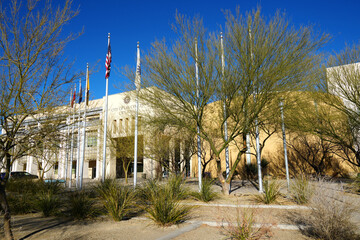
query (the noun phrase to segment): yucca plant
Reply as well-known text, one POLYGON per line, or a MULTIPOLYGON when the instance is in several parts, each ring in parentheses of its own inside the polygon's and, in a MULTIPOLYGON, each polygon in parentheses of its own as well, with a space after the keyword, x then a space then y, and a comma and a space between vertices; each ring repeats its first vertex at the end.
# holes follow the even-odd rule
POLYGON ((37 186, 37 190, 40 191, 47 192, 51 192, 52 194, 56 194, 60 193, 63 189, 62 183, 55 181, 43 182, 45 181, 38 181, 36 182, 37 186))
POLYGON ((182 222, 188 219, 189 214, 192 207, 190 206, 180 205, 178 198, 174 197, 171 188, 167 185, 165 186, 159 186, 159 188, 150 195, 150 201, 148 205, 144 209, 148 214, 149 218, 153 220, 157 224, 163 226, 168 226, 182 222))
POLYGON ((190 194, 196 199, 204 202, 208 202, 214 200, 218 195, 217 193, 213 191, 212 187, 214 180, 208 178, 204 178, 202 181, 202 183, 201 192, 195 191, 190 194))
POLYGON ((83 219, 90 218, 96 216, 98 212, 96 208, 94 207, 95 201, 95 200, 90 198, 88 192, 82 191, 76 191, 69 194, 67 206, 69 215, 74 219, 83 219))
POLYGON ((134 210, 135 202, 135 194, 132 188, 118 185, 114 180, 110 180, 98 185, 96 188, 96 190, 99 194, 105 208, 111 217, 116 221, 120 221, 126 216, 134 210))
POLYGON ((185 187, 185 182, 182 176, 174 174, 170 176, 167 184, 168 184, 169 189, 173 197, 173 198, 177 198, 181 200, 186 199, 189 195, 190 192, 188 188, 185 187))
POLYGON ((281 185, 276 181, 272 181, 269 185, 269 181, 265 180, 267 181, 264 181, 264 191, 262 194, 258 195, 255 196, 256 200, 263 203, 268 204, 272 204, 270 203, 276 202, 276 201, 280 195, 281 197, 280 189, 281 185))
POLYGON ((10 193, 11 194, 7 194, 7 200, 10 207, 12 213, 15 214, 23 214, 30 213, 35 211, 34 201, 34 197, 30 194, 25 194, 27 193, 22 194, 18 194, 10 193))
POLYGON ((59 197, 52 193, 54 192, 50 191, 42 191, 37 194, 35 198, 35 204, 37 209, 42 212, 45 217, 51 216, 56 214, 58 213, 61 206, 61 201, 59 197))
POLYGON ((290 195, 293 200, 294 201, 298 204, 305 204, 309 202, 313 193, 313 190, 310 184, 309 185, 309 180, 305 177, 303 176, 295 178, 291 183, 290 188, 290 195))
POLYGON ((161 186, 160 186, 159 182, 155 179, 149 179, 141 185, 137 187, 136 192, 137 197, 139 201, 145 204, 147 204, 152 199, 152 195, 156 193, 161 186))

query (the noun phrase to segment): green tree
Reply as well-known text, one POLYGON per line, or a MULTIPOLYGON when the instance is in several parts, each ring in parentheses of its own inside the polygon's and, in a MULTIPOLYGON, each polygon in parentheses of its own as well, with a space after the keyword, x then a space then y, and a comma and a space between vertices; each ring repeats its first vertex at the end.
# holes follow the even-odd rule
POLYGON ((77 15, 78 11, 72 9, 70 0, 64 2, 54 9, 50 2, 32 1, 13 0, 0 5, 0 76, 1 80, 0 109, 0 127, 2 131, 0 138, 0 154, 2 166, 6 173, 5 178, 1 180, 0 189, 0 201, 4 214, 4 231, 6 239, 13 239, 10 220, 10 211, 6 197, 5 188, 8 179, 11 166, 17 159, 26 154, 37 145, 40 141, 36 141, 59 130, 57 125, 50 127, 49 123, 56 124, 56 119, 61 117, 59 112, 53 112, 53 107, 58 106, 66 99, 63 95, 67 92, 63 86, 78 77, 70 72, 71 65, 62 56, 65 45, 76 37, 76 34, 64 35, 63 28, 71 19, 77 15), (43 126, 42 131, 37 127, 39 123, 43 126))
POLYGON ((335 154, 355 167, 360 167, 360 120, 359 116, 360 98, 360 87, 359 83, 360 75, 360 45, 353 46, 348 46, 341 52, 330 57, 328 64, 330 67, 326 69, 326 84, 320 86, 321 94, 316 93, 311 96, 315 104, 312 104, 313 114, 303 114, 299 122, 303 123, 301 127, 308 132, 318 135, 322 139, 336 145, 335 154))
POLYGON ((222 185, 223 193, 228 194, 230 182, 241 157, 246 151, 246 147, 240 139, 249 131, 255 120, 282 91, 282 97, 286 98, 287 92, 306 88, 312 85, 310 79, 314 80, 318 60, 314 52, 326 42, 327 36, 314 34, 310 27, 295 28, 290 26, 284 16, 279 13, 269 19, 263 17, 258 9, 244 15, 226 12, 226 20, 224 38, 224 56, 226 65, 222 72, 221 50, 220 39, 213 34, 209 34, 203 25, 202 20, 195 18, 191 20, 179 14, 175 17, 177 22, 174 28, 179 37, 170 45, 164 41, 157 41, 152 44, 152 48, 143 63, 143 73, 142 78, 145 87, 152 86, 155 87, 142 89, 140 96, 150 104, 156 112, 151 118, 157 118, 157 122, 170 126, 176 126, 196 134, 198 125, 202 141, 206 141, 214 154, 217 165, 218 177, 222 185), (227 178, 223 177, 222 161, 220 155, 231 141, 240 145, 239 155, 231 167, 230 173, 227 178), (224 136, 224 125, 225 119, 228 123, 228 141, 224 136), (199 70, 199 85, 197 85, 195 70, 196 62, 199 70), (224 119, 224 108, 227 112, 224 119))

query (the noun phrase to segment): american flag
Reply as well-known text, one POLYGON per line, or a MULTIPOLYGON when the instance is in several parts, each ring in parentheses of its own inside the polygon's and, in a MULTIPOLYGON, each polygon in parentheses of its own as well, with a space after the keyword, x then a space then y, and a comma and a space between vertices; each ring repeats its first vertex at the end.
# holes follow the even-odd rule
POLYGON ((73 108, 75 100, 76 100, 76 84, 75 86, 75 90, 74 88, 73 96, 71 102, 71 108, 73 108))
POLYGON ((105 65, 106 69, 105 77, 106 79, 109 78, 110 74, 111 64, 111 57, 112 59, 111 52, 110 39, 110 35, 108 38, 108 52, 107 52, 105 65))

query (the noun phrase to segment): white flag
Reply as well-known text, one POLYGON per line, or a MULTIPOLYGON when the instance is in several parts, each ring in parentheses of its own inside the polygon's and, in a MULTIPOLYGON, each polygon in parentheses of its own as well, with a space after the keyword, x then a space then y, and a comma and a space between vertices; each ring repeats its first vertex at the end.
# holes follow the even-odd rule
POLYGON ((136 90, 138 91, 140 90, 141 78, 141 69, 140 60, 140 56, 139 41, 137 44, 137 62, 136 73, 135 82, 136 90))

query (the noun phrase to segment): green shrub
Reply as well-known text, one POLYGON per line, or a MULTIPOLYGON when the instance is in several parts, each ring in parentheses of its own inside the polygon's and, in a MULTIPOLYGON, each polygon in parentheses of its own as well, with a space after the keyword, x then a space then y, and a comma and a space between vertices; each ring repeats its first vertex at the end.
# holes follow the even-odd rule
POLYGON ((59 211, 61 207, 61 201, 59 197, 55 195, 52 191, 43 191, 38 193, 35 197, 35 205, 38 210, 42 212, 45 217, 51 216, 57 214, 59 211))
POLYGON ((239 208, 237 208, 235 225, 233 219, 227 219, 227 225, 223 226, 222 227, 224 234, 230 238, 228 239, 245 240, 257 240, 269 235, 270 231, 270 227, 266 227, 262 224, 258 225, 255 224, 255 215, 253 209, 246 209, 242 210, 239 208))
POLYGON ((157 194, 158 189, 162 187, 159 182, 155 179, 150 179, 146 181, 141 185, 136 188, 136 193, 138 200, 144 204, 148 204, 151 200, 152 199, 152 195, 157 194))
POLYGON ((25 214, 30 213, 35 211, 34 201, 34 197, 32 195, 28 194, 18 194, 10 193, 12 194, 7 194, 7 200, 10 207, 12 213, 15 214, 25 214))
POLYGON ((264 193, 255 196, 257 201, 267 204, 269 204, 275 202, 280 195, 281 197, 280 189, 281 185, 276 181, 272 181, 269 185, 269 181, 265 180, 267 181, 264 181, 264 193))
POLYGON ((179 203, 179 199, 173 196, 173 193, 169 185, 164 186, 159 186, 150 196, 150 201, 144 209, 148 214, 149 218, 153 220, 157 224, 163 226, 167 226, 179 223, 184 221, 188 219, 189 214, 192 207, 188 206, 180 205, 179 203))
POLYGON ((36 181, 37 185, 38 191, 49 192, 50 192, 55 195, 55 194, 59 194, 63 189, 63 187, 62 183, 54 181, 47 182, 41 181, 36 181))
POLYGON ((204 178, 202 181, 202 185, 201 190, 200 192, 196 191, 191 193, 192 196, 198 200, 205 202, 208 202, 214 200, 218 195, 217 193, 213 191, 212 187, 214 180, 208 178, 204 178))
POLYGON ((358 174, 354 181, 352 185, 353 185, 354 190, 359 193, 360 191, 360 174, 358 174))
POLYGON ((9 179, 6 185, 6 191, 8 192, 21 193, 19 194, 28 193, 34 194, 39 191, 38 186, 38 180, 24 179, 9 179))
POLYGON ((307 204, 310 200, 311 197, 313 193, 313 190, 310 184, 309 185, 309 181, 306 177, 302 176, 297 178, 296 178, 291 182, 290 187, 290 195, 293 200, 294 201, 298 204, 307 204))
POLYGON ((108 180, 103 183, 99 184, 96 188, 96 190, 99 194, 105 208, 111 217, 116 221, 122 220, 126 216, 134 210, 135 202, 135 194, 132 188, 118 185, 114 180, 108 180))
POLYGON ((185 187, 185 182, 182 176, 180 175, 175 175, 175 174, 170 176, 167 184, 168 184, 170 192, 171 192, 173 198, 176 198, 181 200, 186 199, 189 195, 190 192, 189 192, 188 188, 185 187))
POLYGON ((84 219, 94 217, 98 214, 98 212, 94 205, 95 203, 94 199, 91 199, 89 193, 84 191, 76 191, 69 194, 67 207, 69 215, 74 219, 84 219))

